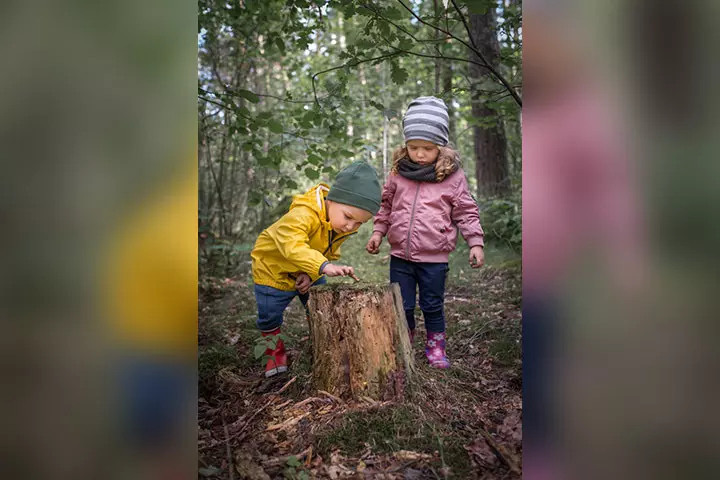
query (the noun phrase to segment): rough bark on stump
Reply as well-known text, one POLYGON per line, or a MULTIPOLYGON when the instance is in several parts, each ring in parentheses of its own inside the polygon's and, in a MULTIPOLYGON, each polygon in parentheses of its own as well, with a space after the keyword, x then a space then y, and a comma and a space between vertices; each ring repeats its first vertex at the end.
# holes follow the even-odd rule
POLYGON ((403 400, 405 387, 414 370, 414 363, 399 286, 395 284, 389 285, 358 285, 337 284, 312 287, 308 304, 310 333, 313 352, 313 380, 315 388, 340 396, 353 398, 368 397, 381 400, 403 400))

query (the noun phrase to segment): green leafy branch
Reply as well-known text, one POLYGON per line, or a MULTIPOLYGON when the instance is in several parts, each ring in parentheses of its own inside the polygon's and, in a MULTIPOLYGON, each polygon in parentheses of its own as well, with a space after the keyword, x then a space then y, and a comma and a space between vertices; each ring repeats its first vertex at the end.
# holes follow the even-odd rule
POLYGON ((515 89, 509 83, 487 60, 474 43, 467 21, 454 0, 452 0, 453 5, 459 14, 467 32, 472 45, 466 42, 449 31, 438 26, 430 23, 424 20, 419 16, 408 6, 401 0, 397 1, 421 23, 430 27, 442 33, 466 46, 470 51, 474 52, 483 63, 482 66, 488 70, 508 91, 517 103, 522 107, 522 100, 515 89))
POLYGON ((380 61, 400 55, 403 52, 391 52, 376 57, 365 59, 356 59, 346 62, 341 65, 330 68, 313 74, 311 78, 315 102, 319 107, 320 105, 317 95, 316 86, 316 80, 318 76, 327 73, 337 70, 349 67, 354 67, 361 64, 376 61, 380 61))
POLYGON ((272 351, 276 349, 278 341, 289 342, 289 337, 281 333, 277 335, 273 335, 263 336, 256 338, 253 352, 255 359, 262 359, 264 362, 270 359, 275 360, 275 355, 266 355, 265 353, 268 349, 272 351))

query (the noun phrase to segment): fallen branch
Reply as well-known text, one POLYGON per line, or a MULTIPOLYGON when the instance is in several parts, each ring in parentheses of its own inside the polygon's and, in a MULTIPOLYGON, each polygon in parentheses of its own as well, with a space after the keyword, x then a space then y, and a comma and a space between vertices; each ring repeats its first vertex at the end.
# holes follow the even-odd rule
POLYGON ((228 466, 228 472, 230 480, 234 480, 234 463, 232 458, 232 454, 230 444, 230 439, 227 424, 224 415, 222 415, 221 418, 225 435, 226 451, 228 466))
POLYGON ((329 397, 330 398, 339 403, 344 403, 344 401, 338 397, 324 390, 318 390, 318 392, 329 397))
POLYGON ((302 401, 295 404, 294 406, 295 408, 306 405, 306 404, 317 401, 319 401, 323 400, 317 397, 309 397, 302 401))
POLYGON ((296 417, 292 418, 280 424, 271 425, 267 427, 266 431, 283 430, 298 423, 302 419, 310 415, 310 413, 308 412, 296 417))
POLYGON ((478 430, 491 448, 495 453, 498 458, 506 464, 511 471, 519 475, 521 472, 520 468, 514 460, 510 458, 509 459, 510 455, 505 448, 497 443, 488 432, 482 428, 478 430))
POLYGON ((256 416, 272 404, 275 400, 275 398, 271 398, 265 405, 258 410, 247 420, 245 424, 240 430, 240 431, 232 436, 231 439, 236 439, 234 438, 240 437, 256 416))
POLYGON ((279 391, 274 394, 277 395, 278 395, 285 391, 289 386, 297 380, 297 376, 295 376, 287 382, 279 391))

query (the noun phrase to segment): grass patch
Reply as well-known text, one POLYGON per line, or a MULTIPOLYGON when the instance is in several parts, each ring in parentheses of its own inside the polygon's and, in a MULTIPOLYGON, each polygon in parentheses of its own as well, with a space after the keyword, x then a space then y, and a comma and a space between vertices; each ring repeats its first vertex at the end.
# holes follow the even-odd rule
POLYGON ((317 445, 320 453, 325 456, 334 450, 339 448, 345 455, 354 456, 362 454, 369 446, 374 453, 389 453, 406 450, 422 453, 432 454, 437 451, 440 457, 439 466, 448 465, 458 478, 464 478, 461 473, 468 473, 471 467, 467 454, 463 446, 466 442, 455 433, 447 431, 447 426, 423 419, 416 412, 406 405, 401 405, 396 407, 383 409, 375 412, 354 412, 343 417, 339 426, 331 431, 319 434, 317 438, 317 445))
POLYGON ((198 352, 198 379, 201 389, 211 391, 216 381, 217 372, 227 367, 239 367, 242 363, 241 359, 236 349, 230 346, 218 344, 207 347, 200 348, 198 352))
POLYGON ((490 343, 489 353, 497 364, 504 366, 514 366, 521 358, 521 346, 519 340, 519 338, 514 335, 508 335, 506 336, 501 336, 490 343))

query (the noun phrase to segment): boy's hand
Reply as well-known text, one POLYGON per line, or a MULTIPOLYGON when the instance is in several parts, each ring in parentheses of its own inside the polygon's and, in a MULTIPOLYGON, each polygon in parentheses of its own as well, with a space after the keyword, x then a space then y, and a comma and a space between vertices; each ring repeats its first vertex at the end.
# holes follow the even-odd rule
POLYGON ((354 269, 350 266, 336 265, 329 263, 325 265, 325 266, 321 272, 330 277, 339 276, 349 276, 356 281, 361 281, 354 273, 354 269))
POLYGON ((302 294, 306 294, 312 284, 312 281, 308 274, 304 273, 300 273, 296 279, 295 288, 302 294))
POLYGON ((484 265, 484 251, 483 247, 479 246, 475 246, 470 249, 469 261, 472 268, 478 268, 484 265))
POLYGON ((366 246, 366 250, 371 254, 375 254, 379 253, 379 248, 382 242, 382 235, 377 232, 373 233, 366 246))

